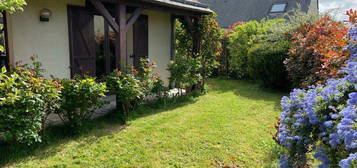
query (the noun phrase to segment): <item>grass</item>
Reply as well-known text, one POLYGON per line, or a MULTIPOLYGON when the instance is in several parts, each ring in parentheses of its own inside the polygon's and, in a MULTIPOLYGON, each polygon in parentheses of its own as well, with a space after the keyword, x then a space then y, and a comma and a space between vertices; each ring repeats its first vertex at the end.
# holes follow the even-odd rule
POLYGON ((230 165, 237 165, 250 168, 276 167, 279 151, 270 134, 274 131, 274 124, 279 113, 279 103, 283 93, 265 90, 250 82, 215 79, 209 81, 207 94, 197 97, 186 98, 174 104, 153 108, 151 104, 141 107, 132 115, 128 125, 124 127, 114 120, 114 114, 94 121, 89 124, 85 133, 74 137, 65 136, 65 128, 59 127, 50 129, 44 143, 32 147, 17 146, 0 149, 0 166, 11 167, 129 167, 217 167, 218 163, 230 165))

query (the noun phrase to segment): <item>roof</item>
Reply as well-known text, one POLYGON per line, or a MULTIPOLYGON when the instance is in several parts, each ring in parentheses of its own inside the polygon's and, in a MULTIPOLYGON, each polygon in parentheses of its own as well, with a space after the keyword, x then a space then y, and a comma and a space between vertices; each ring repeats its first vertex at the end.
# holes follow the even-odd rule
MULTIPOLYGON (((287 2, 287 6, 286 10, 288 11, 294 8, 297 8, 299 3, 301 6, 301 11, 308 12, 310 6, 314 0, 200 0, 200 2, 207 4, 214 11, 219 15, 217 19, 221 26, 225 28, 229 27, 231 25, 236 22, 241 21, 260 20, 266 17, 271 18, 275 18, 282 15, 276 14, 271 14, 270 12, 272 5, 276 3, 287 2)), ((316 5, 317 8, 317 2, 316 5)))
POLYGON ((209 9, 208 5, 203 4, 198 0, 141 0, 143 1, 151 3, 159 4, 159 5, 171 7, 183 9, 191 11, 203 13, 208 14, 208 13, 212 13, 214 12, 210 9, 209 9))

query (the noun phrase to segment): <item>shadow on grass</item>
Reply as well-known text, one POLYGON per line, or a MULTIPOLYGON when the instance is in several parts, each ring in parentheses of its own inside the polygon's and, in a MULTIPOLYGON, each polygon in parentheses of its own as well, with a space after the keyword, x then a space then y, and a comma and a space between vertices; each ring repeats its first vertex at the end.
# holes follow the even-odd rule
MULTIPOLYGON (((0 144, 0 167, 3 167, 19 161, 24 160, 30 157, 35 157, 42 160, 52 156, 61 151, 63 146, 73 141, 84 141, 78 146, 96 142, 98 138, 115 134, 125 129, 127 125, 122 125, 117 111, 114 110, 104 116, 90 121, 85 122, 79 134, 75 135, 71 134, 69 128, 64 125, 52 126, 46 129, 46 132, 41 143, 34 144, 30 146, 22 144, 0 144)), ((129 116, 129 120, 134 120, 143 117, 156 114, 191 104, 196 102, 196 97, 197 97, 203 94, 195 92, 185 96, 159 100, 157 102, 144 104, 136 108, 129 116)))
POLYGON ((237 95, 237 96, 256 101, 260 101, 273 102, 275 105, 274 109, 275 108, 276 110, 280 110, 280 101, 283 96, 288 95, 288 93, 277 90, 270 89, 262 87, 260 84, 253 81, 245 80, 241 80, 219 79, 211 79, 209 83, 208 84, 209 89, 207 90, 221 93, 232 92, 237 95))
MULTIPOLYGON (((280 111, 281 107, 280 102, 282 97, 288 95, 288 92, 285 92, 271 89, 263 88, 260 84, 253 81, 241 80, 217 79, 211 79, 208 85, 209 91, 216 92, 219 94, 223 94, 229 92, 231 92, 240 97, 257 101, 261 101, 272 102, 276 111, 280 111)), ((283 153, 284 149, 277 144, 272 144, 267 150, 269 151, 264 159, 264 163, 268 163, 263 168, 279 168, 279 161, 280 157, 283 153)), ((274 126, 272 123, 272 127, 274 126)))

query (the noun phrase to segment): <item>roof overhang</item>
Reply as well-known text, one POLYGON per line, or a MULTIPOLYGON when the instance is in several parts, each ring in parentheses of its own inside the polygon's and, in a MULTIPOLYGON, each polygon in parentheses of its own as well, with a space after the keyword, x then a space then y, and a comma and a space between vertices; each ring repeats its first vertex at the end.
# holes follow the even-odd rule
POLYGON ((143 0, 141 1, 155 4, 162 6, 165 6, 175 8, 196 12, 204 14, 209 14, 214 12, 207 6, 203 4, 189 1, 181 0, 143 0))

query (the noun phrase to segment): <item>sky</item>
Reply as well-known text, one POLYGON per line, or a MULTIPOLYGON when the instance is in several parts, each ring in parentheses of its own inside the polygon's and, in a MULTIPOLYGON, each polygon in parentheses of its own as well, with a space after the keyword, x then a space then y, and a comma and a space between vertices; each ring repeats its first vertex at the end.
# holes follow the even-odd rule
POLYGON ((345 11, 352 8, 353 9, 357 10, 357 0, 319 0, 320 2, 320 12, 327 12, 331 10, 333 10, 333 15, 337 16, 336 17, 336 19, 343 20, 345 19, 345 14, 344 16, 345 11))

